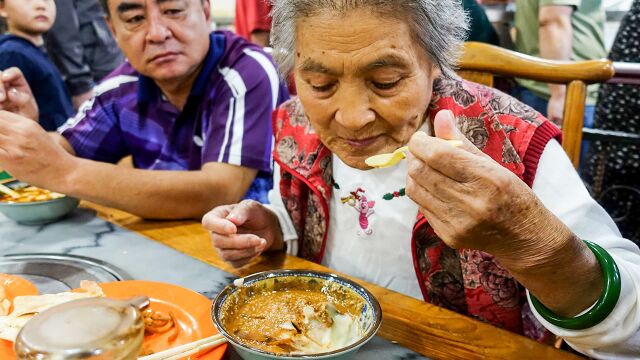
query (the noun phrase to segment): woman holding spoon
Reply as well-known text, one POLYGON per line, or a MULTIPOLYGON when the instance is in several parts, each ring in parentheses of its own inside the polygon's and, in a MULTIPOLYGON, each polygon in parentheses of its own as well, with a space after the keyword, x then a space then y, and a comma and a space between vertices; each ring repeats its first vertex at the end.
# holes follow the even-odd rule
POLYGON ((632 352, 639 345, 640 311, 640 252, 634 244, 622 238, 608 215, 591 199, 559 144, 560 130, 538 113, 499 91, 459 79, 453 72, 467 24, 465 15, 458 1, 320 1, 278 0, 274 2, 272 40, 275 56, 284 75, 294 74, 299 97, 283 105, 274 115, 276 179, 270 205, 248 202, 215 208, 202 219, 221 257, 235 266, 242 266, 267 250, 282 250, 365 280, 539 340, 549 339, 552 332, 563 337, 576 349, 591 356, 604 358, 632 352), (366 162, 370 157, 387 153, 386 159, 366 162), (403 151, 393 152, 408 144, 406 159, 403 151))

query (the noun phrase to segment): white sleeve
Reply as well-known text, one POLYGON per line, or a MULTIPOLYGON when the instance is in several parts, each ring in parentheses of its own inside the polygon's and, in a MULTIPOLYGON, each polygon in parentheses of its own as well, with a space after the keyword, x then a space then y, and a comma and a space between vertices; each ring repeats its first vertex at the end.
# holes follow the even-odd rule
POLYGON ((264 206, 276 214, 283 234, 283 239, 287 247, 287 254, 297 256, 298 250, 298 236, 292 221, 284 204, 281 196, 279 184, 280 184, 280 166, 275 162, 274 167, 273 189, 269 191, 268 196, 269 204, 265 204, 264 206))
POLYGON ((622 290, 618 303, 610 315, 602 322, 591 328, 576 331, 557 327, 547 322, 531 307, 538 320, 550 331, 563 338, 575 349, 591 357, 601 359, 640 359, 640 251, 634 243, 623 238, 612 219, 602 207, 591 197, 559 143, 553 140, 546 147, 540 159, 533 187, 534 192, 546 207, 562 221, 580 238, 599 244, 611 254, 619 268, 622 282, 622 290))

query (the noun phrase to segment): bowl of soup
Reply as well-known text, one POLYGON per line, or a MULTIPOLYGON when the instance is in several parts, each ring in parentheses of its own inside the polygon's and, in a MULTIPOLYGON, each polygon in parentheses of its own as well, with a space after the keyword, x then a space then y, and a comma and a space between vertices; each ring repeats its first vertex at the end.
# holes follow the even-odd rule
POLYGON ((38 225, 50 223, 62 218, 75 209, 80 202, 76 199, 62 194, 39 188, 17 181, 4 184, 19 193, 19 197, 15 198, 5 194, 0 195, 0 211, 7 217, 21 224, 30 225, 38 225))
POLYGON ((244 360, 279 359, 351 359, 358 349, 372 338, 379 329, 382 316, 380 305, 373 295, 363 287, 345 278, 330 273, 302 270, 278 270, 254 274, 241 279, 226 287, 215 299, 212 308, 212 318, 217 328, 244 360))

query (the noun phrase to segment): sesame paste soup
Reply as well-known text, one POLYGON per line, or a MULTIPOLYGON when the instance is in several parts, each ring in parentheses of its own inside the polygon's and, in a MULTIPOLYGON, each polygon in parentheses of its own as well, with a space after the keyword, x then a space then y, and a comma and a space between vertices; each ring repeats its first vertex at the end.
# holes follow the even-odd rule
POLYGON ((225 330, 243 344, 256 349, 278 354, 313 354, 333 351, 350 345, 361 339, 364 333, 360 320, 361 312, 365 303, 363 299, 352 290, 335 282, 306 277, 281 277, 267 279, 242 287, 228 298, 222 306, 221 317, 225 330))

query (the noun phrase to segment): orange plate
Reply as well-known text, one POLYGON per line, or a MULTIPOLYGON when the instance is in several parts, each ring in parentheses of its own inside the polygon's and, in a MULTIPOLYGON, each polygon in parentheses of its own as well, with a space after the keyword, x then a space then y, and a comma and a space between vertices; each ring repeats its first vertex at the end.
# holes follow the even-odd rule
MULTIPOLYGON (((8 299, 12 302, 16 296, 32 295, 36 295, 39 293, 37 287, 27 280, 21 277, 7 274, 0 274, 0 285, 4 287, 8 299)), ((13 350, 13 343, 5 340, 0 340, 0 359, 15 359, 15 354, 13 350)), ((13 310, 11 306, 10 311, 13 310)))
MULTIPOLYGON (((164 312, 172 311, 180 327, 180 332, 176 340, 170 343, 167 338, 172 335, 172 331, 162 334, 153 334, 145 336, 143 348, 156 352, 214 335, 218 332, 212 322, 210 314, 211 301, 197 292, 175 285, 164 283, 135 280, 99 284, 105 293, 107 297, 118 299, 126 299, 139 295, 147 295, 151 300, 151 308, 164 312)), ((191 360, 217 360, 221 359, 226 349, 226 343, 202 354, 185 358, 191 360)), ((3 356, 3 348, 0 343, 0 359, 15 359, 15 355, 8 357, 3 356)))

